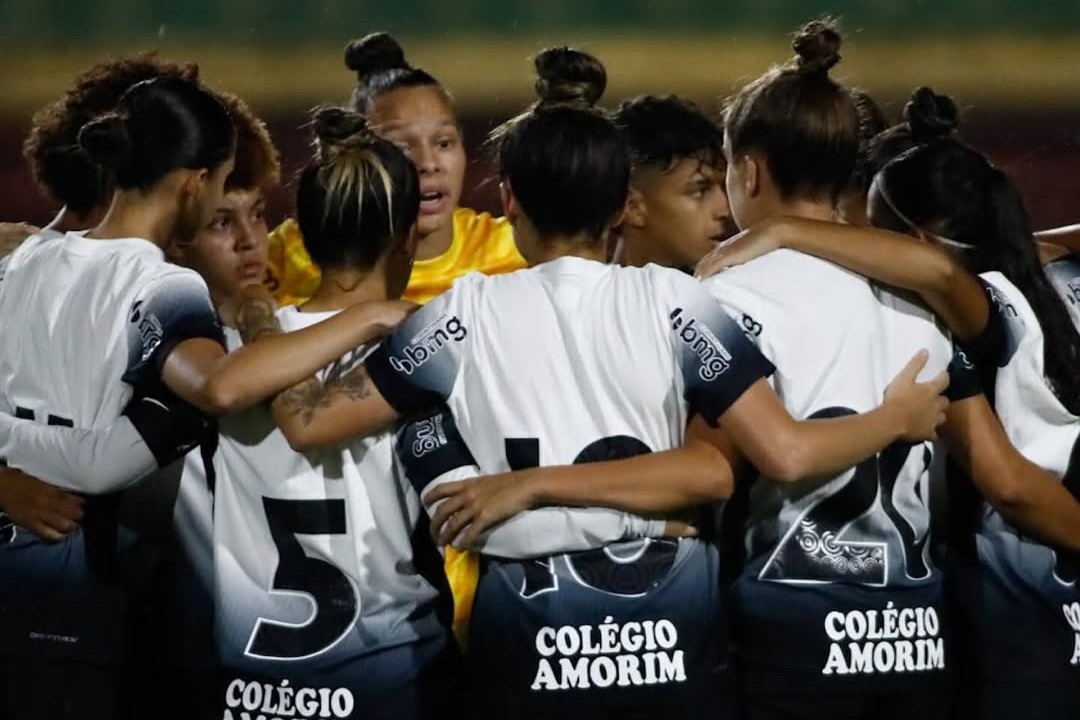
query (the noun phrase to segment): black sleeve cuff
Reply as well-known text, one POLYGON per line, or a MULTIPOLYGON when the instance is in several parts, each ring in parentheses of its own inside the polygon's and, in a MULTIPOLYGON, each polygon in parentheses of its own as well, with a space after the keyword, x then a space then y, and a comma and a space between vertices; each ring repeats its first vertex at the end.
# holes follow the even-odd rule
POLYGON ((983 389, 978 370, 975 365, 971 362, 963 350, 954 347, 954 355, 947 369, 949 377, 949 385, 944 394, 950 402, 956 402, 983 394, 983 389))
POLYGON ((985 328, 975 337, 960 343, 961 348, 976 365, 982 367, 997 367, 1001 365, 1007 348, 1007 331, 1002 313, 1003 311, 990 285, 980 279, 987 297, 989 308, 988 320, 985 328))
POLYGON ((715 427, 720 417, 759 379, 770 377, 775 371, 774 364, 758 352, 752 360, 744 360, 736 366, 734 364, 724 375, 724 382, 721 388, 711 385, 692 387, 687 389, 686 398, 690 406, 690 414, 700 414, 706 422, 715 427))
POLYGON ((144 383, 142 387, 137 387, 135 395, 125 408, 122 414, 129 419, 153 455, 159 467, 164 467, 181 458, 212 435, 216 435, 217 427, 214 420, 172 393, 161 384, 152 392, 146 387, 152 383, 144 383))
POLYGON ((422 493, 429 484, 447 472, 476 464, 475 459, 460 434, 449 411, 444 408, 436 412, 411 419, 403 425, 397 436, 396 450, 410 481, 418 493, 422 493))

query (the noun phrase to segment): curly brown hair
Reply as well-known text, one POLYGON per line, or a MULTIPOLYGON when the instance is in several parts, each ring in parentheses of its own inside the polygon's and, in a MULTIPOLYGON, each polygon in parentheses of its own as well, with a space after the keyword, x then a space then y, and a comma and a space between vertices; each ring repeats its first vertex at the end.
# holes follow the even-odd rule
POLYGON ((280 177, 280 157, 264 122, 256 116, 246 102, 234 94, 223 91, 214 91, 215 95, 225 107, 232 119, 236 130, 236 145, 235 166, 225 182, 226 191, 263 189, 277 184, 280 177))
POLYGON ((78 145, 78 133, 89 121, 113 109, 126 91, 134 84, 159 77, 176 77, 191 81, 198 81, 199 68, 195 63, 173 63, 160 59, 156 53, 145 53, 97 63, 78 76, 68 90, 59 98, 37 112, 32 118, 32 129, 24 144, 23 153, 30 165, 35 180, 43 191, 77 215, 84 215, 108 201, 112 193, 112 182, 108 175, 91 160, 78 145))
MULTIPOLYGON (((176 63, 163 60, 154 51, 100 62, 80 74, 62 96, 37 112, 33 117, 31 131, 24 144, 23 153, 30 165, 35 180, 44 192, 76 214, 82 216, 109 201, 113 191, 112 178, 88 157, 78 143, 78 132, 90 121, 114 108, 127 90, 139 82, 162 77, 175 77, 198 82, 199 68, 194 62, 176 63)), ((239 97, 226 92, 212 91, 229 112, 237 131, 236 165, 226 182, 227 189, 257 189, 275 184, 279 177, 279 157, 264 124, 239 97)))

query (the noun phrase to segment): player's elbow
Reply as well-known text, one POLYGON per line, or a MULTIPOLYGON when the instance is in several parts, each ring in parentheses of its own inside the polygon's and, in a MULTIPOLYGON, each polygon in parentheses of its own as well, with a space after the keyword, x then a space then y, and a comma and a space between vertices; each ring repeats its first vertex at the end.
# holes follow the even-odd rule
POLYGON ((246 402, 242 390, 237 383, 217 376, 212 376, 205 381, 198 406, 202 411, 214 416, 225 415, 244 409, 251 402, 246 402))
POLYGON ((1002 477, 995 478, 995 482, 983 484, 980 490, 988 503, 1004 516, 1012 516, 1028 504, 1029 498, 1023 482, 1019 482, 1020 476, 1009 473, 1002 473, 1002 477))
POLYGON ((796 438, 788 438, 777 442, 761 461, 757 465, 758 471, 765 476, 777 482, 784 483, 794 483, 806 477, 809 473, 810 454, 805 443, 796 438))
POLYGON ((706 503, 726 500, 731 496, 734 486, 734 471, 727 457, 719 449, 706 445, 708 456, 703 458, 701 466, 702 476, 702 502, 706 503))
POLYGON ((928 264, 927 273, 927 289, 936 294, 946 294, 954 287, 957 280, 957 276, 960 269, 956 261, 947 253, 935 249, 933 262, 928 264))
POLYGON ((279 428, 293 452, 304 454, 317 450, 323 445, 314 431, 309 427, 293 422, 289 419, 278 423, 279 428))
POLYGON ((1010 446, 1003 446, 1008 452, 1002 453, 984 452, 972 458, 970 469, 970 475, 977 488, 987 502, 1004 516, 1013 516, 1032 503, 1033 489, 1037 489, 1041 481, 1055 482, 1054 478, 1043 469, 1027 460, 1010 446))
POLYGON ((300 437, 285 435, 291 449, 296 453, 305 454, 315 450, 320 446, 310 439, 302 435, 300 437))

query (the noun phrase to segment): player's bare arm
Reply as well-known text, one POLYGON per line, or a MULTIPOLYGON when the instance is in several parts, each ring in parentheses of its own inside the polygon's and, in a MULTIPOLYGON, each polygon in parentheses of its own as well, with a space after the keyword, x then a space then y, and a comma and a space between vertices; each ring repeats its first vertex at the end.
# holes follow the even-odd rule
POLYGON ((895 378, 886 391, 884 403, 871 412, 845 417, 795 422, 765 381, 760 380, 743 394, 720 419, 720 423, 747 458, 766 476, 779 481, 793 482, 809 477, 827 476, 849 468, 897 440, 917 441, 936 437, 936 429, 943 421, 948 402, 940 393, 948 386, 948 375, 943 373, 926 383, 916 383, 916 377, 927 361, 928 354, 921 350, 895 378))
MULTIPOLYGON (((245 345, 255 342, 267 336, 280 334, 282 330, 276 316, 276 306, 272 297, 260 286, 256 286, 255 290, 242 293, 236 305, 236 311, 233 319, 245 345)), ((223 320, 228 322, 225 316, 228 309, 221 308, 223 320)))
POLYGON ((1080 503, 1057 477, 1028 460, 1016 450, 983 394, 951 404, 941 433, 950 452, 970 476, 982 495, 1006 520, 1034 536, 1063 549, 1080 552, 1080 503))
POLYGON ((1044 264, 1050 262, 1068 254, 1080 255, 1080 224, 1054 228, 1034 233, 1034 237, 1038 244, 1041 259, 1044 264))
POLYGON ((962 341, 975 337, 987 326, 990 310, 987 297, 977 278, 965 270, 946 248, 887 230, 806 219, 785 217, 769 219, 739 234, 716 249, 698 265, 698 277, 708 277, 725 268, 741 264, 776 249, 786 248, 823 258, 881 282, 918 293, 962 341))
POLYGON ((399 417, 378 391, 364 366, 358 366, 338 379, 324 383, 314 376, 280 394, 271 404, 274 420, 295 451, 303 452, 338 443, 350 437, 368 435, 390 425, 399 417))
POLYGON ((224 414, 242 409, 288 388, 355 348, 380 336, 415 308, 411 303, 372 303, 356 306, 324 321, 292 333, 280 333, 270 311, 274 307, 268 291, 256 284, 243 289, 235 318, 243 334, 259 339, 231 353, 212 340, 200 338, 179 343, 164 363, 163 378, 172 391, 210 414, 224 414))
POLYGON ((0 466, 0 508, 7 517, 0 517, 0 533, 8 522, 25 528, 42 538, 51 541, 59 541, 76 528, 82 519, 84 502, 82 498, 54 487, 43 481, 11 468, 0 466))

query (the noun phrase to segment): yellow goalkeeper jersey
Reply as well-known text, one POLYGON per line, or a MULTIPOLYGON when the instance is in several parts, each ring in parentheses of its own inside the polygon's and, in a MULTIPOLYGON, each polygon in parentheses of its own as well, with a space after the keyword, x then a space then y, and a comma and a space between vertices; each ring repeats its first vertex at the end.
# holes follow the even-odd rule
MULTIPOLYGON (((467 208, 458 208, 453 215, 454 232, 450 248, 440 256, 415 261, 404 298, 421 304, 449 289, 456 278, 473 271, 489 274, 500 274, 526 267, 525 261, 517 251, 509 221, 467 208)), ((268 283, 280 306, 301 304, 312 296, 318 288, 322 277, 305 250, 299 227, 295 220, 289 218, 269 234, 268 283)))

